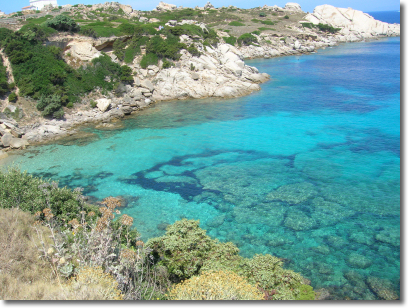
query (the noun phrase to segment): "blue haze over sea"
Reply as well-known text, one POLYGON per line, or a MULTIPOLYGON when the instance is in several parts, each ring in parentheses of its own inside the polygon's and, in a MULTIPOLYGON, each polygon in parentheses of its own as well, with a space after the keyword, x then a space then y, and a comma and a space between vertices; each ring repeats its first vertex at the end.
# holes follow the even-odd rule
MULTIPOLYGON (((110 196, 123 196, 129 204, 121 211, 134 217, 134 224, 146 239, 164 234, 164 227, 182 218, 197 219, 208 234, 223 241, 232 241, 239 247, 243 256, 250 257, 257 253, 269 253, 285 259, 285 266, 299 272, 311 281, 313 288, 327 288, 334 299, 376 299, 367 282, 378 281, 383 288, 399 293, 400 271, 400 38, 386 38, 372 41, 345 44, 306 55, 247 61, 247 64, 271 75, 271 80, 261 85, 262 90, 245 97, 229 100, 213 99, 161 102, 125 120, 123 129, 109 131, 86 127, 85 131, 93 133, 92 137, 76 140, 64 140, 51 144, 33 147, 13 157, 13 163, 35 175, 58 180, 61 186, 84 187, 87 195, 100 199, 110 196)), ((388 18, 395 13, 379 14, 377 18, 388 18)))

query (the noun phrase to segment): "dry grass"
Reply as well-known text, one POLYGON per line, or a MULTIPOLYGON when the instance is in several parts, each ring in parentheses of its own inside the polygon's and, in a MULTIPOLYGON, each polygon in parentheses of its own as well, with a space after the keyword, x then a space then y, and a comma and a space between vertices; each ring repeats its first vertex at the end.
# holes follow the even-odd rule
MULTIPOLYGON (((36 246, 38 242, 36 233, 33 227, 35 221, 34 217, 26 213, 16 209, 0 209, 0 227, 1 231, 0 236, 0 299, 7 300, 15 300, 19 299, 34 300, 48 299, 49 295, 59 291, 58 283, 49 263, 41 259, 39 252, 36 246)), ((48 232, 45 228, 43 232, 48 232)))
POLYGON ((177 285, 170 290, 169 295, 169 300, 263 300, 264 296, 256 287, 250 284, 242 277, 231 271, 214 271, 210 272, 205 272, 199 276, 193 277, 177 285))

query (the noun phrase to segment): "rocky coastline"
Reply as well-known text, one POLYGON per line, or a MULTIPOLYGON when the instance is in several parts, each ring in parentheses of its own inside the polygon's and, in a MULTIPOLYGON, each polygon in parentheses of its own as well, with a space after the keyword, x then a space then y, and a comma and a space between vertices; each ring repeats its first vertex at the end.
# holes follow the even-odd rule
MULTIPOLYGON (((124 85, 113 93, 103 94, 97 89, 82 99, 83 104, 79 104, 66 112, 64 118, 60 120, 43 118, 37 114, 21 124, 0 112, 0 159, 7 157, 7 152, 16 149, 23 149, 29 145, 52 141, 59 138, 77 135, 79 126, 92 123, 103 129, 115 128, 111 121, 117 120, 146 108, 151 104, 163 101, 211 97, 228 98, 244 96, 261 89, 259 85, 269 80, 271 76, 259 72, 257 68, 246 65, 245 59, 278 57, 282 56, 308 54, 321 48, 332 47, 344 42, 354 42, 400 35, 400 25, 392 25, 381 22, 362 12, 349 9, 341 9, 327 5, 317 6, 312 14, 305 14, 297 3, 288 3, 285 8, 263 6, 265 10, 297 14, 303 13, 301 20, 290 27, 292 35, 279 35, 267 33, 253 34, 260 44, 245 46, 233 46, 222 42, 216 47, 205 46, 201 43, 195 44, 201 55, 195 57, 186 50, 181 50, 181 58, 171 68, 164 68, 161 59, 158 65, 150 65, 144 69, 140 66, 141 56, 137 56, 131 65, 134 76, 133 85, 124 85), (335 34, 318 32, 313 28, 303 27, 304 23, 317 24, 324 23, 341 29, 335 34), (90 102, 94 102, 95 108, 90 107, 90 102)), ((63 47, 65 61, 74 67, 99 56, 104 52, 111 56, 112 60, 120 63, 111 50, 112 43, 118 39, 125 40, 127 37, 99 39, 67 35, 53 39, 50 44, 63 47)), ((2 106, 3 110, 7 108, 13 113, 17 108, 7 98, 2 106)), ((161 2, 155 10, 176 10, 176 7, 161 2)), ((194 38, 182 34, 181 41, 190 44, 194 38)), ((128 6, 125 6, 127 15, 140 16, 128 6)), ((218 30, 219 37, 225 37, 229 34, 218 30)), ((177 21, 170 21, 168 26, 177 26, 177 21)), ((187 19, 181 23, 189 23, 187 19)), ((13 78, 11 73, 8 78, 13 78)), ((206 27, 203 23, 200 27, 206 27)))

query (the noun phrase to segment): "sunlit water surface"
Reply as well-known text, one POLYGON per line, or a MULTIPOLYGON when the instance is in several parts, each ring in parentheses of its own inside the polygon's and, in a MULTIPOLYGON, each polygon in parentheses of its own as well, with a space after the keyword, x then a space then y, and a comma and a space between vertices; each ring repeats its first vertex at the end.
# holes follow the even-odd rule
POLYGON ((327 288, 335 299, 376 299, 373 289, 378 285, 399 294, 400 264, 400 48, 399 37, 370 42, 347 44, 310 55, 251 61, 246 62, 273 76, 270 81, 262 85, 262 90, 246 97, 230 100, 209 99, 159 103, 124 121, 125 129, 110 131, 85 128, 93 134, 90 138, 33 147, 12 159, 20 168, 38 176, 59 180, 60 186, 85 187, 84 193, 99 199, 109 196, 124 196, 129 204, 121 211, 134 217, 134 224, 145 239, 163 235, 165 226, 183 217, 200 220, 200 224, 212 237, 236 243, 243 256, 250 257, 257 253, 268 253, 284 258, 286 266, 309 278, 314 288, 327 288), (369 284, 367 278, 379 282, 369 284))

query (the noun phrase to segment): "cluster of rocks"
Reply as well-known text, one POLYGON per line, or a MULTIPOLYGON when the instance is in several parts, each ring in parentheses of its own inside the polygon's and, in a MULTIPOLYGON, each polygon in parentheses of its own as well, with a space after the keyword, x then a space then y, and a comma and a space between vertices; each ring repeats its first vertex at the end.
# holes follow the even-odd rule
POLYGON ((6 151, 11 149, 15 149, 24 148, 29 145, 25 131, 21 129, 16 121, 5 116, 1 112, 0 117, 0 137, 1 135, 0 142, 0 159, 7 157, 6 151))

